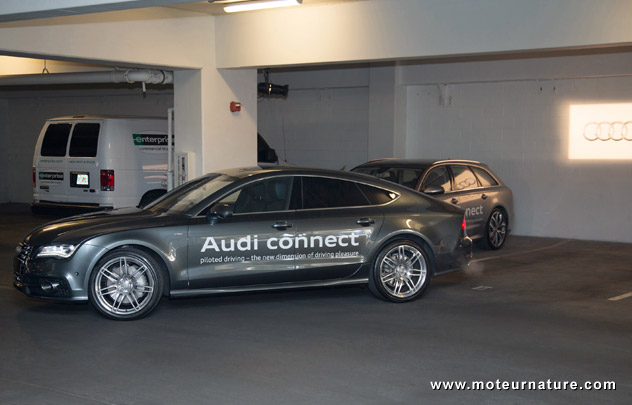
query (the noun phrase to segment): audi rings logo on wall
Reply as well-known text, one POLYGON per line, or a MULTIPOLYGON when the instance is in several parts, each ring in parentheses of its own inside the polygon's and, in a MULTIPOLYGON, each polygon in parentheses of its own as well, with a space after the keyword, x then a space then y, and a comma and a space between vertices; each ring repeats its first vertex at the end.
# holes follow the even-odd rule
POLYGON ((632 160, 632 103, 605 103, 601 104, 583 104, 569 105, 568 160, 632 160))
POLYGON ((584 126, 583 135, 584 138, 589 141, 621 141, 623 140, 632 142, 632 121, 628 121, 624 122, 620 121, 611 122, 605 121, 599 122, 590 122, 584 126))

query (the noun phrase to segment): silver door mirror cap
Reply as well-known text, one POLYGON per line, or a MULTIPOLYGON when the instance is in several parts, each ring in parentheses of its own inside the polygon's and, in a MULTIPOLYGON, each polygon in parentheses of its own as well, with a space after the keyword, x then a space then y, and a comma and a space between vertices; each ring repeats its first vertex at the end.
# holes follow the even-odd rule
POLYGON ((443 187, 439 186, 429 186, 424 189, 423 192, 424 193, 428 195, 439 195, 444 193, 445 191, 443 187))

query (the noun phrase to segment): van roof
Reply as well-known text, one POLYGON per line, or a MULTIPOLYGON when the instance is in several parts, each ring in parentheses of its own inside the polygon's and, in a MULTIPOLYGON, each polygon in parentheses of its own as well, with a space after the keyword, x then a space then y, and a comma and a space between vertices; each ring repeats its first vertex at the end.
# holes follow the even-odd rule
POLYGON ((51 118, 47 120, 50 121, 65 120, 63 121, 72 120, 80 120, 84 119, 89 120, 97 119, 118 120, 143 119, 147 119, 166 120, 168 117, 151 116, 115 115, 75 115, 71 116, 66 116, 51 118))

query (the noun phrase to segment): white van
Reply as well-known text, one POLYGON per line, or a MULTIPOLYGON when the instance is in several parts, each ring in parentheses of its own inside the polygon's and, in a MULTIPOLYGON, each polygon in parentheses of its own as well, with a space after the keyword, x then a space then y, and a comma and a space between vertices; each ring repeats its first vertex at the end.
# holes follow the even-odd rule
POLYGON ((70 117, 60 117, 47 120, 38 138, 33 159, 33 209, 49 206, 97 209, 111 209, 129 206, 145 205, 166 192, 167 188, 167 118, 150 117, 96 116, 79 115, 70 117))

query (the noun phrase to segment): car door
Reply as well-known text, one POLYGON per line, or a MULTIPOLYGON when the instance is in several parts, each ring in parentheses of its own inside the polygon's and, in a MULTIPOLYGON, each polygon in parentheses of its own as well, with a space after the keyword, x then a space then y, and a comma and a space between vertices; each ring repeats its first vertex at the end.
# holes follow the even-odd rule
POLYGON ((477 180, 467 166, 463 165, 449 165, 443 164, 432 168, 426 173, 420 187, 420 191, 433 186, 439 186, 444 189, 444 193, 440 194, 433 194, 432 196, 443 201, 465 209, 467 228, 466 228, 468 235, 472 236, 477 235, 480 229, 483 214, 483 210, 481 204, 477 204, 479 198, 473 193, 478 186, 477 180))
POLYGON ((470 167, 478 179, 481 187, 478 191, 480 194, 480 200, 484 213, 485 213, 484 218, 483 226, 485 226, 486 222, 494 208, 499 205, 502 199, 501 196, 501 189, 498 182, 496 180, 488 171, 482 168, 474 166, 470 167))
POLYGON ((198 216, 192 219, 188 231, 189 244, 188 251, 190 289, 213 288, 279 283, 293 281, 294 269, 294 210, 289 208, 293 185, 293 176, 280 176, 254 181, 243 186, 212 204, 198 216), (205 213, 218 209, 233 213, 224 218, 216 217, 210 221, 205 213))
POLYGON ((367 262, 370 248, 374 244, 383 222, 383 215, 379 207, 372 206, 355 182, 332 178, 316 176, 302 176, 302 207, 296 211, 296 268, 297 276, 302 281, 327 280, 347 277, 357 272, 362 263, 367 262))
POLYGON ((468 236, 480 235, 484 227, 489 211, 486 207, 487 194, 483 193, 476 177, 468 165, 452 164, 450 166, 453 178, 453 191, 451 194, 450 202, 464 209, 466 218, 468 236))

